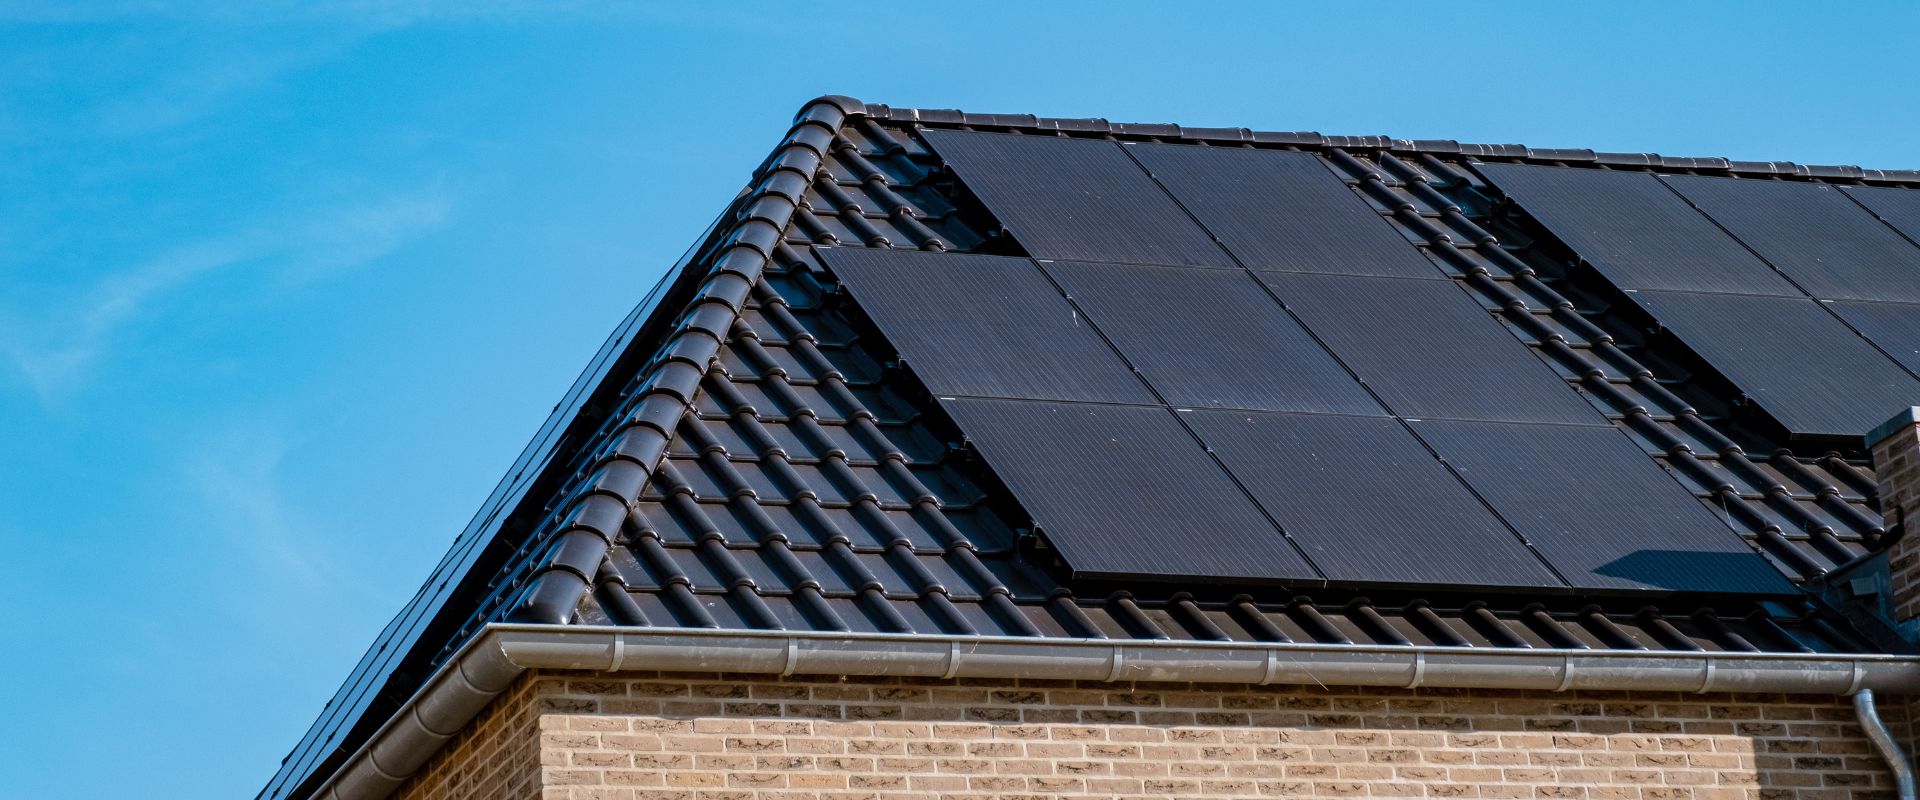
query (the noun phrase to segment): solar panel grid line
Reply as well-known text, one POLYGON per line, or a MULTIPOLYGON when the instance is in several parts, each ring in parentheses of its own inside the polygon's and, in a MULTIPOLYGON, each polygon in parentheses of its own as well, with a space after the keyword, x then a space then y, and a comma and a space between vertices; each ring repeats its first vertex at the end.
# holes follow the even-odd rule
POLYGON ((1663 183, 1811 297, 1832 300, 1900 300, 1920 303, 1920 249, 1839 188, 1824 183, 1689 175, 1657 175, 1663 183))
MULTIPOLYGON (((1311 337, 1365 389, 1381 407, 1386 408, 1398 424, 1434 458, 1460 486, 1464 488, 1520 542, 1534 558, 1550 572, 1555 579, 1567 586, 1572 586, 1573 582, 1555 565, 1523 534, 1517 526, 1506 520, 1499 509, 1475 487, 1462 476, 1454 466, 1446 462, 1432 444, 1411 425, 1403 415, 1393 410, 1392 406, 1379 392, 1376 388, 1363 379, 1357 371, 1330 345, 1290 307, 1282 299, 1271 284, 1264 280, 1256 281, 1272 300, 1276 304, 1284 310, 1293 321, 1311 337)), ((1194 223, 1213 236, 1213 233, 1183 201, 1142 163, 1141 168, 1167 191, 1169 198, 1193 219, 1194 223)), ((1258 275, 1239 259, 1237 253, 1223 245, 1223 249, 1241 268, 1258 277, 1258 275)), ((1226 462, 1216 454, 1216 459, 1220 460, 1221 466, 1231 474, 1232 470, 1227 468, 1226 462)), ((1344 186, 1346 182, 1330 171, 1332 167, 1326 167, 1330 174, 1344 186)), ((1134 155, 1134 150, 1124 150, 1138 162, 1138 157, 1134 155)), ((1303 558, 1311 556, 1302 548, 1303 558)), ((1440 271, 1438 266, 1429 261, 1429 265, 1440 271)), ((1276 518, 1276 526, 1285 529, 1276 518)), ((1254 496, 1255 503, 1260 503, 1259 498, 1254 496)), ((1249 495, 1253 496, 1250 488, 1249 495)), ((1442 272, 1443 279, 1446 273, 1442 272)))
POLYGON ((1170 408, 987 398, 940 398, 942 406, 1028 511, 1077 577, 1088 578, 1141 576, 1326 583, 1325 575, 1170 408), (1159 538, 1113 536, 1145 527, 1159 534, 1159 538), (1169 475, 1182 478, 1176 493, 1163 477, 1169 475), (1262 527, 1281 542, 1259 536, 1262 527))
MULTIPOLYGON (((1748 241, 1707 210, 1699 206, 1673 185, 1672 176, 1663 176, 1657 173, 1652 176, 1697 210, 1730 238, 1737 242, 1780 275, 1781 279, 1792 285, 1808 297, 1816 301, 1816 305, 1869 346, 1910 376, 1920 381, 1920 374, 1875 341, 1858 330, 1849 320, 1832 309, 1826 299, 1810 289, 1798 278, 1784 270, 1766 253, 1762 252, 1756 244, 1748 241)), ((1759 183, 1786 183, 1779 181, 1763 181, 1759 183)), ((1729 179, 1724 180, 1739 181, 1752 179, 1729 179)))
MULTIPOLYGON (((1650 301, 1663 295, 1670 297, 1714 295, 1755 298, 1749 302, 1765 304, 1765 298, 1795 299, 1814 304, 1833 325, 1845 330, 1852 339, 1827 337, 1828 344, 1842 351, 1863 346, 1910 379, 1920 375, 1862 333, 1768 257, 1674 185, 1679 179, 1749 181, 1701 176, 1661 176, 1650 173, 1638 173, 1642 190, 1647 180, 1663 188, 1673 202, 1659 201, 1658 196, 1641 193, 1633 211, 1644 218, 1664 212, 1677 225, 1699 225, 1676 221, 1695 216, 1748 259, 1768 270, 1765 285, 1730 283, 1726 274, 1718 275, 1692 289, 1673 288, 1674 281, 1639 279, 1631 269, 1622 272, 1618 263, 1608 264, 1605 255, 1597 255, 1593 234, 1561 218, 1568 209, 1589 201, 1584 197, 1569 199, 1567 194, 1576 191, 1561 172, 1593 176, 1615 174, 1604 171, 1555 169, 1547 167, 1502 165, 1508 169, 1484 169, 1490 181, 1600 272, 1607 280, 1679 338, 1715 370, 1724 375, 1792 433, 1826 436, 1850 436, 1856 433, 1842 428, 1855 423, 1822 414, 1805 402, 1796 402, 1782 382, 1758 380, 1754 362, 1729 364, 1710 354, 1731 355, 1746 345, 1730 326, 1722 330, 1691 318, 1666 320, 1650 306, 1650 301), (1553 191, 1541 192, 1540 177, 1555 173, 1553 191), (1725 341, 1708 341, 1705 337, 1725 333, 1725 341), (1778 287, 1790 287, 1792 294, 1777 291, 1778 287)), ((1800 364, 1809 369, 1825 368, 1829 360, 1845 355, 1836 351, 1825 358, 1815 353, 1804 354, 1800 364)), ((1873 359, 1859 359, 1857 351, 1852 358, 1864 372, 1872 372, 1873 359)), ((1800 321, 1817 329, 1826 324, 1803 314, 1800 321)), ((1609 218, 1588 208, 1581 219, 1609 218)), ((1641 231, 1641 226, 1628 223, 1621 231, 1641 231)), ((1864 409, 1856 409, 1852 416, 1871 415, 1864 409)), ((1598 191, 1601 185, 1590 183, 1582 188, 1598 191)), ((1782 340, 1790 348, 1805 342, 1782 340)), ((1760 275, 1746 267, 1749 278, 1760 275)), ((1825 384, 1818 381, 1804 381, 1805 385, 1825 384)), ((1854 397, 1853 402, 1860 405, 1864 398, 1854 397)))
POLYGON ((816 253, 922 380, 934 393, 1036 399, 1145 403, 1157 400, 1136 372, 1116 356, 1109 343, 1090 327, 1033 261, 1027 258, 851 248, 817 248, 816 253), (1049 347, 1033 348, 1033 341, 1046 341, 1049 347))
MULTIPOLYGON (((1253 495, 1237 475, 1233 474, 1206 445, 1184 420, 1175 415, 1174 419, 1198 448, 1206 452, 1221 474, 1229 480, 1242 493, 1249 504, 1260 512, 1275 531, 1283 537, 1303 561, 1324 581, 1324 573, 1307 556, 1304 550, 1292 536, 1253 495)), ((1035 268, 1067 305, 1073 308, 1077 318, 1086 320, 1087 328, 1100 338, 1121 362, 1137 376, 1142 373, 1101 329, 1096 319, 1084 311, 1037 261, 1032 261, 1035 268)), ((1173 406, 1148 380, 1141 383, 1160 407, 1169 409, 1173 406)), ((830 268, 837 259, 843 269, 851 266, 844 256, 831 255, 827 257, 830 268)), ((1099 401, 1082 398, 1077 401, 1098 405, 1099 401)), ((1245 275, 1244 271, 1235 269, 1231 273, 1245 275)), ((952 256, 935 256, 939 258, 952 258, 952 256)), ((952 395, 957 398, 965 393, 952 395)))
POLYGON ((1621 289, 1652 289, 1705 292, 1737 292, 1791 296, 1805 294, 1737 240, 1732 240, 1712 221, 1649 172, 1472 162, 1483 178, 1554 234, 1570 250, 1621 289), (1631 237, 1611 235, 1622 229, 1634 231, 1631 237), (1670 269, 1673 264, 1687 265, 1687 270, 1670 269))
MULTIPOLYGON (((1428 441, 1400 414, 1394 411, 1392 407, 1376 388, 1363 379, 1357 371, 1331 346, 1291 308, 1282 299, 1271 284, 1264 280, 1257 281, 1275 303, 1285 310, 1289 317, 1328 352, 1333 359, 1349 372, 1383 408, 1387 408, 1397 423, 1437 462, 1442 466, 1458 485, 1462 487, 1517 540, 1524 546, 1529 554, 1552 575, 1554 579, 1566 586, 1572 586, 1573 582, 1566 576, 1514 525, 1505 519, 1501 512, 1476 488, 1462 476, 1454 466, 1448 463, 1428 441)), ((1173 201, 1189 214, 1197 225, 1212 234, 1211 230, 1192 210, 1187 208, 1184 201, 1162 183, 1162 187, 1167 190, 1173 201)), ((1238 256, 1234 249, 1222 247, 1244 269, 1251 273, 1255 273, 1238 256)), ((1322 166, 1326 168, 1335 180, 1345 185, 1344 181, 1322 162, 1322 166)), ((1441 272, 1442 280, 1446 279, 1446 274, 1430 261, 1425 263, 1441 272)), ((1152 172, 1144 163, 1140 166, 1152 176, 1152 172)), ((1310 558, 1310 554, 1303 549, 1301 554, 1310 558)), ((1161 182, 1159 177, 1153 175, 1155 182, 1161 182)), ((1222 468, 1227 468, 1225 461, 1221 460, 1222 468)), ((1406 242, 1409 247, 1418 247, 1410 242, 1406 242)), ((1129 155, 1134 155, 1135 151, 1128 149, 1129 155)), ((1255 503, 1261 502, 1256 495, 1255 503)), ((1284 531, 1285 525, 1279 525, 1284 531)), ((1228 473, 1234 472, 1229 468, 1228 473)))
POLYGON ((1840 191, 1915 246, 1920 248, 1920 191, 1886 186, 1839 186, 1840 191))
POLYGON ((1824 305, 1851 328, 1886 355, 1912 372, 1920 371, 1920 304, 1893 302, 1859 301, 1832 301, 1824 305))
MULTIPOLYGON (((1741 448, 1705 422, 1689 404, 1674 398, 1672 402, 1659 401, 1670 393, 1634 358, 1613 347, 1610 338, 1596 328, 1591 331, 1569 330, 1570 336, 1586 339, 1597 353, 1607 354, 1607 361, 1618 363, 1625 374, 1634 375, 1632 386, 1656 406, 1675 410, 1671 427, 1658 421, 1644 406, 1630 400, 1616 406, 1626 414, 1617 422, 1631 435, 1651 436, 1650 442, 1662 442, 1655 450, 1670 452, 1681 464, 1694 463, 1693 469, 1704 470, 1701 487, 1715 487, 1701 498, 1757 526, 1750 529, 1757 544, 1794 574, 1807 578, 1825 571, 1824 562, 1837 565, 1861 553, 1860 549, 1852 549, 1843 556, 1815 555, 1787 540, 1786 535, 1793 527, 1780 528, 1771 512, 1754 505, 1734 487, 1742 481, 1732 474, 1715 474, 1711 455, 1705 463, 1692 458, 1689 452, 1672 453, 1673 444, 1691 442, 1690 446, 1703 453, 1746 458, 1741 448)), ((1848 531, 1871 537, 1878 529, 1878 520, 1849 513, 1848 531)), ((1572 308, 1571 304, 1550 288, 1541 284, 1542 299, 1551 306, 1572 308)), ((1835 464, 1824 464, 1821 469, 1844 480, 1852 468, 1840 463, 1843 472, 1834 474, 1835 464)), ((1859 539, 1849 539, 1846 548, 1863 548, 1859 539)), ((1451 190, 1478 191, 1471 185, 1451 190)), ((1509 280, 1521 280, 1525 276, 1514 274, 1509 280)), ((1870 487, 1871 481, 1859 484, 1870 487)))
MULTIPOLYGON (((1222 249, 1239 269, 1256 278, 1256 282, 1274 303, 1336 363, 1340 365, 1374 400, 1392 416, 1399 416, 1374 387, 1370 386, 1327 342, 1275 293, 1265 281, 1258 280, 1258 275, 1231 250, 1223 246, 1222 249)), ((1218 241, 1218 237, 1156 176, 1130 150, 1122 149, 1149 178, 1167 194, 1168 198, 1200 228, 1218 241)))
MULTIPOLYGON (((1289 527, 1278 520, 1260 499, 1252 493, 1241 478, 1221 460, 1219 455, 1213 452, 1211 447, 1205 444, 1197 432, 1193 431, 1183 418, 1176 415, 1176 419, 1180 420, 1182 427, 1187 429, 1190 436, 1194 437, 1196 442, 1206 449, 1221 469, 1241 490, 1247 494, 1249 500, 1266 515, 1275 528, 1282 533, 1301 555, 1303 559, 1307 559, 1309 564, 1313 564, 1315 569, 1324 576, 1324 570, 1314 563, 1306 552, 1304 548, 1292 534, 1289 527)), ((1089 321, 1089 325, 1119 353, 1122 359, 1127 361, 1130 368, 1139 373, 1140 369, 1130 361, 1123 350, 1113 343, 1110 336, 1101 328, 1096 315, 1088 314, 1072 299, 1071 294, 1065 291, 1065 287, 1058 285, 1056 277, 1042 267, 1042 272, 1048 272, 1049 278, 1056 281, 1056 289, 1068 296, 1069 303, 1075 303, 1076 311, 1086 316, 1089 321)), ((1535 548, 1525 542, 1518 532, 1502 520, 1500 525, 1507 530, 1509 534, 1519 539, 1522 545, 1526 547, 1530 555, 1549 572, 1553 572, 1554 579, 1565 585, 1566 581, 1557 574, 1551 564, 1547 563, 1535 548)), ((1475 501, 1491 515, 1498 519, 1498 512, 1463 481, 1448 467, 1447 472, 1454 480, 1456 484, 1474 495, 1475 501)), ((1262 290, 1276 306, 1290 317, 1294 315, 1272 292, 1271 288, 1256 281, 1256 285, 1261 285, 1262 290)), ((1434 457, 1437 463, 1439 460, 1436 455, 1432 453, 1431 448, 1425 442, 1420 440, 1417 433, 1410 428, 1406 428, 1406 422, 1400 421, 1396 424, 1400 424, 1415 441, 1421 441, 1421 447, 1427 450, 1430 457, 1434 457)), ((1148 381, 1148 388, 1158 396, 1160 391, 1148 381)), ((1169 198, 1177 205, 1183 202, 1177 197, 1173 197, 1169 191, 1169 198)), ((1207 230, 1204 224, 1194 217, 1194 222, 1204 230, 1207 230)), ((1340 182, 1337 176, 1327 173, 1334 180, 1344 187, 1344 182, 1340 182)), ((1330 358, 1338 359, 1337 354, 1333 354, 1329 350, 1330 358)), ((1302 326, 1302 330, 1307 331, 1309 336, 1313 335, 1310 330, 1302 326)), ((1347 369, 1351 376, 1351 369, 1343 364, 1343 369, 1347 369)), ((1316 337, 1316 342, 1325 348, 1324 342, 1319 342, 1316 337)), ((1412 247, 1412 243, 1403 243, 1405 246, 1412 247)), ((1375 401, 1384 403, 1375 395, 1375 401)), ((1245 265, 1241 263, 1241 269, 1246 270, 1245 265)), ((1374 212, 1368 211, 1364 213, 1372 214, 1374 212)), ((1294 323, 1299 324, 1296 318, 1294 323)), ((1359 383, 1364 387, 1365 383, 1359 383)), ((1372 390, 1368 388, 1370 395, 1372 390)), ((1355 380, 1359 382, 1356 375, 1355 380)), ((1323 164, 1322 169, 1326 169, 1323 164)), ((1429 261, 1428 266, 1432 266, 1429 261)), ((1162 397, 1163 402, 1166 398, 1162 397)))
MULTIPOLYGON (((1094 320, 1094 324, 1098 326, 1098 317, 1101 315, 1089 313, 1089 317, 1094 320)), ((1196 219, 1196 224, 1199 224, 1197 220, 1196 219)), ((1417 245, 1409 245, 1413 246, 1417 247, 1417 245)), ((1136 370, 1138 365, 1135 365, 1136 370)), ((1324 166, 1323 169, 1327 169, 1324 166)), ((1177 199, 1176 197, 1176 202, 1178 202, 1177 199)), ((1118 347, 1117 343, 1115 346, 1118 347)), ((1051 272, 1048 273, 1051 275, 1051 272)), ((1561 384, 1564 386, 1564 383, 1561 384)), ((1083 311, 1084 313, 1084 308, 1083 311)))
POLYGON ((1430 281, 1384 277, 1261 272, 1260 282, 1364 382, 1394 416, 1606 424, 1598 412, 1537 356, 1508 327, 1473 300, 1455 281, 1430 281))
POLYGON ((1790 593, 1793 587, 1744 543, 1733 529, 1711 515, 1679 479, 1646 455, 1619 429, 1539 423, 1421 420, 1415 425, 1467 482, 1477 488, 1578 589, 1790 593), (1631 545, 1638 548, 1615 557, 1615 551, 1591 546, 1595 542, 1631 545), (1634 504, 1616 502, 1623 497, 1635 497, 1634 504))
MULTIPOLYGON (((1549 305, 1555 305, 1555 307, 1560 307, 1565 304, 1562 299, 1557 298, 1557 292, 1553 292, 1550 288, 1546 288, 1543 283, 1535 287, 1549 295, 1548 296, 1549 305)), ((1493 281, 1492 274, 1472 274, 1468 274, 1464 277, 1468 279, 1469 284, 1474 281, 1470 278, 1482 278, 1482 280, 1488 280, 1493 281)), ((1628 368, 1628 374, 1638 374, 1638 372, 1644 372, 1644 369, 1637 365, 1632 365, 1632 368, 1628 368)), ((1526 276, 1531 273, 1529 271, 1528 274, 1513 274, 1509 280, 1526 280, 1526 276)), ((1370 171, 1367 174, 1371 180, 1379 180, 1375 174, 1370 171)), ((1585 333, 1578 330, 1573 331, 1574 336, 1581 336, 1585 333)), ((1626 428, 1622 428, 1622 434, 1628 434, 1632 435, 1632 430, 1626 430, 1626 428)), ((1645 407, 1638 407, 1638 411, 1645 415, 1645 407)), ((1476 224, 1471 223, 1467 223, 1468 228, 1476 228, 1476 224)), ((1538 347, 1547 342, 1542 340, 1542 343, 1533 343, 1538 347)), ((1719 447, 1709 447, 1709 451, 1714 451, 1719 447)), ((1576 372, 1580 372, 1581 375, 1587 370, 1576 370, 1576 372)), ((1789 553, 1797 553, 1797 551, 1792 551, 1789 548, 1789 553)), ((1601 382, 1605 382, 1605 378, 1601 378, 1601 382)), ((1659 430, 1656 425, 1654 430, 1659 430)), ((1737 496, 1735 501, 1740 501, 1737 496)), ((1738 447, 1736 447, 1736 453, 1738 453, 1738 447)), ((1632 361, 1632 359, 1628 359, 1628 361, 1632 361)), ((1672 474, 1672 472, 1668 472, 1668 474, 1672 474)), ((1724 497, 1722 497, 1722 501, 1724 501, 1724 497)))
POLYGON ((1047 261, 1040 268, 1162 399, 1179 406, 1387 415, 1376 397, 1246 271, 1047 261))
MULTIPOLYGON (((1204 450, 1215 465, 1284 538, 1298 555, 1324 584, 1327 574, 1309 555, 1307 551, 1259 499, 1245 483, 1203 439, 1187 420, 1175 412, 1172 416, 1189 437, 1204 450)), ((1161 405, 1171 412, 1174 406, 1163 393, 1113 340, 1093 317, 1086 315, 1085 311, 1060 282, 1059 278, 1047 269, 1036 259, 1036 267, 1077 312, 1089 319, 1089 326, 1135 374, 1142 376, 1142 382, 1161 405)))
POLYGON ((1218 242, 1186 219, 1115 140, 1043 135, 925 129, 920 133, 1007 230, 1016 232, 1027 252, 1036 257, 1197 266, 1231 266, 1218 242), (1011 164, 1018 169, 996 169, 1011 164))
POLYGON ((1254 270, 1325 272, 1445 279, 1441 273, 1388 224, 1381 225, 1380 214, 1316 154, 1295 151, 1209 147, 1155 143, 1127 143, 1122 149, 1243 267, 1254 270))
POLYGON ((1402 419, 1308 413, 1184 409, 1179 412, 1231 473, 1259 483, 1248 489, 1304 549, 1308 540, 1318 542, 1305 552, 1330 580, 1348 583, 1400 583, 1485 585, 1566 588, 1571 584, 1402 419), (1374 481, 1381 491, 1374 498, 1355 483, 1374 481), (1447 546, 1441 552, 1420 548, 1427 543, 1447 546), (1472 561, 1456 560, 1454 555, 1474 552, 1472 561))

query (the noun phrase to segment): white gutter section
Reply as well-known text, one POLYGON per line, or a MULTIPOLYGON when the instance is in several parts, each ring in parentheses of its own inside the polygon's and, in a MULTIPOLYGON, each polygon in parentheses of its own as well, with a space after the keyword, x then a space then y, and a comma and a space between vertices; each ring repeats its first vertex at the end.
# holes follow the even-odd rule
POLYGON ((724 672, 772 675, 882 675, 946 678, 1050 679, 1552 690, 1622 690, 1700 692, 1767 692, 1853 696, 1864 690, 1900 693, 1920 691, 1920 656, 1673 652, 1125 640, 721 630, 493 624, 460 651, 312 796, 326 800, 367 800, 387 797, 524 672, 532 670, 724 672))

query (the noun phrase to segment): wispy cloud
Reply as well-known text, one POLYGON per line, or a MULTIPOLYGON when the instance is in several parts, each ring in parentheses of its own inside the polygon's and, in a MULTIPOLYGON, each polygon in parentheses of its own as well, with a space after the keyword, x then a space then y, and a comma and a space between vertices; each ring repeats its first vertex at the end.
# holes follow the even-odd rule
POLYGON ((53 4, 28 0, 0 0, 0 21, 43 23, 88 23, 135 19, 153 19, 247 25, 329 22, 384 29, 437 21, 538 21, 587 17, 600 18, 618 17, 655 18, 689 9, 708 8, 711 4, 695 2, 591 2, 587 0, 329 0, 189 0, 180 3, 155 0, 102 0, 91 2, 53 4))
POLYGON ((184 469, 190 490, 206 511, 208 527, 249 561, 273 574, 292 579, 300 589, 319 589, 327 571, 312 564, 312 537, 303 536, 279 491, 277 471, 294 443, 281 427, 257 423, 234 426, 216 435, 189 457, 184 469))
POLYGON ((118 333, 130 323, 165 312, 169 301, 194 285, 226 271, 247 267, 261 276, 299 283, 333 272, 366 264, 447 223, 455 202, 443 188, 436 186, 416 191, 390 195, 373 202, 326 209, 301 219, 264 221, 240 229, 176 246, 145 260, 110 272, 107 278, 66 296, 28 308, 0 309, 0 349, 8 365, 29 383, 45 403, 54 401, 84 385, 96 364, 111 354, 118 333))
POLYGON ((333 516, 313 503, 312 497, 290 489, 289 461, 314 444, 302 427, 268 413, 227 421, 194 437, 194 447, 182 453, 174 474, 166 479, 179 504, 176 510, 194 519, 193 527, 210 538, 193 544, 215 561, 229 561, 244 572, 243 580, 259 580, 279 591, 315 597, 366 596, 378 587, 363 584, 359 571, 340 569, 339 552, 328 544, 342 541, 339 531, 330 529, 333 516))
POLYGON ((114 139, 154 134, 205 119, 252 91, 266 87, 287 73, 329 62, 343 53, 360 37, 354 36, 273 47, 234 46, 201 56, 198 61, 186 63, 160 73, 129 93, 112 99, 91 111, 87 129, 99 136, 114 139))

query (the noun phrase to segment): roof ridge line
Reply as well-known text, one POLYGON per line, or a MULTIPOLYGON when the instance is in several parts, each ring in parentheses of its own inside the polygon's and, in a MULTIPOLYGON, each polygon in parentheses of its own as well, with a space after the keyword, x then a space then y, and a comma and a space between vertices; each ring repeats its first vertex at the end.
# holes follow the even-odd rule
MULTIPOLYGON (((1619 153, 1580 148, 1535 148, 1520 144, 1464 143, 1454 140, 1396 138, 1384 135, 1362 136, 1330 136, 1310 131, 1259 131, 1247 128, 1184 127, 1174 123, 1115 123, 1103 118, 1059 118, 1020 114, 984 114, 952 109, 895 108, 884 104, 860 104, 866 115, 875 119, 947 127, 978 126, 1069 133, 1089 133, 1179 140, 1201 143, 1226 142, 1249 144, 1292 145, 1319 148, 1356 148, 1408 153, 1445 154, 1534 161, 1681 170, 1719 170, 1741 175, 1804 178, 1825 181, 1865 181, 1920 186, 1920 169, 1869 169, 1854 165, 1813 165, 1784 161, 1742 161, 1719 157, 1677 157, 1648 153, 1619 153)), ((813 102, 859 103, 850 97, 828 96, 813 102)))
POLYGON ((737 219, 721 236, 713 254, 706 259, 708 276, 679 311, 679 321, 666 332, 654 354, 633 381, 639 395, 589 464, 599 466, 622 460, 643 469, 639 481, 592 481, 577 492, 557 518, 563 520, 541 565, 536 567, 507 617, 512 622, 567 624, 582 598, 593 589, 593 578, 620 533, 628 511, 666 455, 678 421, 693 408, 695 393, 767 265, 773 260, 787 228, 846 119, 866 113, 866 104, 846 96, 826 95, 804 103, 785 139, 767 158, 735 205, 737 219))

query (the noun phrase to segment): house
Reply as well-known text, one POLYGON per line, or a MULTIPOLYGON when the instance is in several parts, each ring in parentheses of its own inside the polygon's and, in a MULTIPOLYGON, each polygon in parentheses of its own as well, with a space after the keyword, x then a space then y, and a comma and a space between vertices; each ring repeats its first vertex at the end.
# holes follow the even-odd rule
POLYGON ((743 191, 607 343, 422 589, 381 635, 259 797, 757 798, 983 796, 1910 797, 1920 538, 1899 535, 1920 490, 1920 173, 905 109, 828 96, 809 103, 743 191))

